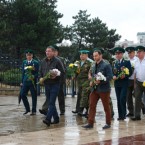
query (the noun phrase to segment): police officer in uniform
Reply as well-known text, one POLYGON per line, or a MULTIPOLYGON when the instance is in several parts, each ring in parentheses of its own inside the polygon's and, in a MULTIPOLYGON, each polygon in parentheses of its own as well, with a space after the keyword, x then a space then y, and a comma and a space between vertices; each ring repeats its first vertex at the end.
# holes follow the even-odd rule
POLYGON ((30 90, 32 98, 32 113, 29 115, 36 115, 37 99, 37 91, 36 87, 37 89, 36 83, 38 78, 39 64, 37 60, 33 59, 34 52, 30 49, 29 49, 25 51, 26 56, 26 60, 23 61, 22 66, 22 84, 21 82, 22 90, 22 94, 21 92, 22 100, 26 110, 24 114, 24 115, 28 113, 29 111, 30 113, 30 107, 27 97, 28 91, 30 90), (29 66, 31 66, 31 70, 28 69, 29 66))
POLYGON ((115 56, 116 54, 116 59, 114 63, 113 64, 113 69, 114 77, 113 75, 115 90, 117 99, 118 113, 119 117, 118 115, 118 120, 122 120, 126 119, 126 101, 127 91, 129 80, 128 80, 131 75, 132 75, 132 71, 131 64, 129 60, 125 60, 123 57, 123 53, 126 51, 124 49, 120 47, 116 47, 115 49, 114 47, 115 56), (129 72, 128 74, 126 73, 127 74, 122 74, 122 72, 124 68, 127 68, 129 72))

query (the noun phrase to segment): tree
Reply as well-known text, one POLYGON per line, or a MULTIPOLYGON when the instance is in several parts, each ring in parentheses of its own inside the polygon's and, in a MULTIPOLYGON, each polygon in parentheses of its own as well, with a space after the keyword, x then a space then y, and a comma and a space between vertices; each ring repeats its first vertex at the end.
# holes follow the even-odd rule
POLYGON ((108 49, 114 47, 116 41, 118 41, 121 37, 120 35, 116 34, 116 30, 114 29, 109 30, 106 24, 101 21, 98 17, 96 18, 90 19, 90 15, 89 14, 88 15, 86 10, 84 11, 80 10, 78 14, 79 15, 74 16, 73 18, 75 22, 74 22, 72 26, 67 26, 65 29, 65 38, 70 40, 73 44, 77 45, 78 49, 85 48, 90 48, 92 49, 96 47, 102 47, 106 49, 108 49))
MULTIPOLYGON (((24 51, 23 49, 25 48, 29 48, 33 49, 37 51, 39 50, 39 53, 43 52, 44 53, 45 48, 49 45, 59 42, 63 39, 63 27, 58 21, 63 15, 57 12, 56 9, 56 4, 57 0, 14 0, 8 1, 2 0, 5 1, 0 3, 6 10, 7 20, 5 17, 4 19, 4 14, 0 13, 0 17, 2 14, 4 22, 10 27, 6 28, 7 32, 10 28, 9 39, 9 47, 16 49, 17 55, 19 58, 20 53, 24 51), (6 8, 4 2, 8 5, 7 6, 6 8)), ((3 31, 3 33, 5 33, 6 34, 7 33, 3 31)))
POLYGON ((2 51, 3 49, 3 51, 10 46, 10 41, 9 41, 10 39, 10 35, 8 34, 10 34, 12 29, 10 24, 9 22, 10 6, 10 2, 5 0, 0 0, 0 31, 1 29, 0 34, 0 47, 2 51))
POLYGON ((116 30, 114 29, 109 30, 105 23, 103 23, 98 17, 93 19, 92 19, 89 26, 88 27, 88 32, 87 43, 88 41, 89 45, 90 43, 92 48, 97 47, 110 48, 114 47, 116 41, 117 41, 122 37, 117 34, 115 34, 116 30))
POLYGON ((87 10, 83 11, 81 9, 78 13, 78 15, 74 16, 73 17, 74 21, 73 25, 69 27, 67 26, 65 29, 66 34, 65 37, 67 39, 71 39, 69 40, 73 43, 71 44, 77 44, 78 46, 78 50, 82 49, 80 48, 83 47, 85 42, 86 42, 87 29, 89 24, 91 20, 89 17, 91 16, 87 14, 87 10))

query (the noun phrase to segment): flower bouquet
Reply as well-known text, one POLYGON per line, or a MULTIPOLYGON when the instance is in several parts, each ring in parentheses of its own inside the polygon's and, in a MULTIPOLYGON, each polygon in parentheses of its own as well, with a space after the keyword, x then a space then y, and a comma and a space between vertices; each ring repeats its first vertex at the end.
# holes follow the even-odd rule
POLYGON ((99 85, 95 83, 97 82, 95 81, 106 81, 106 77, 100 72, 96 73, 98 74, 95 74, 91 81, 92 83, 93 88, 96 88, 96 85, 99 85))
POLYGON ((126 75, 129 75, 129 69, 123 66, 121 69, 121 73, 117 76, 117 79, 121 78, 126 75))
POLYGON ((36 84, 41 84, 42 85, 46 79, 52 79, 56 77, 56 76, 60 76, 61 72, 57 69, 53 69, 51 70, 47 73, 46 74, 43 78, 40 78, 39 82, 36 84))
POLYGON ((145 87, 145 80, 143 83, 143 87, 145 87))
POLYGON ((80 72, 79 61, 74 62, 76 63, 70 63, 67 69, 67 74, 72 77, 73 77, 78 73, 79 75, 80 72))
POLYGON ((25 73, 28 79, 26 80, 31 81, 32 81, 32 83, 35 89, 34 79, 34 75, 32 73, 33 70, 35 69, 34 66, 26 66, 25 68, 24 66, 25 73))

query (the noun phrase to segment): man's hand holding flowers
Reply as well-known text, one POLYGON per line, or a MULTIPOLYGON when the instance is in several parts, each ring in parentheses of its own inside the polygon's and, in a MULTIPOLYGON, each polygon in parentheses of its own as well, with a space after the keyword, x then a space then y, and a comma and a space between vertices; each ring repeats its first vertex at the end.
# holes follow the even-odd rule
POLYGON ((90 87, 96 87, 96 85, 100 84, 102 80, 103 81, 106 81, 106 77, 100 72, 96 73, 98 74, 95 74, 90 83, 90 87))
POLYGON ((129 75, 129 69, 125 67, 122 67, 121 69, 121 73, 115 78, 117 79, 121 78, 119 79, 123 79, 127 76, 125 75, 129 75))
POLYGON ((76 63, 70 63, 67 70, 68 74, 73 78, 75 77, 75 75, 80 73, 79 62, 79 61, 74 62, 76 63))
POLYGON ((34 86, 35 89, 34 79, 34 75, 32 73, 33 70, 35 70, 34 66, 27 66, 25 67, 24 68, 25 72, 27 76, 28 80, 29 82, 29 80, 33 82, 32 83, 34 86))
POLYGON ((61 72, 57 69, 53 69, 51 70, 42 78, 40 78, 38 83, 36 84, 41 84, 42 85, 46 79, 54 79, 58 76, 60 76, 61 72))

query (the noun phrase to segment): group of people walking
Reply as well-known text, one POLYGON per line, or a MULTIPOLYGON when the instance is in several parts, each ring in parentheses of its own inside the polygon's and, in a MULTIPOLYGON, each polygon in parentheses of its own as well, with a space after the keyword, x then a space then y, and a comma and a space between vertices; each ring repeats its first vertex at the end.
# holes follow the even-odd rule
MULTIPOLYGON (((103 48, 98 48, 94 49, 93 56, 93 61, 88 56, 89 51, 85 50, 80 50, 80 59, 77 63, 78 71, 73 79, 77 79, 78 92, 77 96, 76 109, 71 113, 76 113, 80 116, 84 116, 88 119, 88 123, 82 127, 88 129, 93 128, 96 112, 96 106, 100 98, 101 99, 105 113, 106 117, 106 122, 102 129, 106 129, 111 127, 111 119, 114 114, 110 93, 111 93, 111 86, 110 82, 113 78, 116 95, 118 110, 118 120, 120 121, 126 119, 126 117, 132 117, 132 121, 141 120, 141 108, 145 114, 144 105, 142 101, 142 97, 145 92, 145 47, 141 46, 135 47, 128 47, 124 49, 120 47, 113 48, 116 57, 115 61, 111 65, 108 60, 103 59, 103 48), (123 54, 127 50, 129 58, 128 60, 123 58, 123 54), (135 104, 134 106, 133 99, 133 93, 135 100, 135 104), (127 113, 126 108, 128 108, 128 115, 127 113), (136 50, 137 56, 135 53, 136 50)), ((22 68, 22 84, 21 82, 22 90, 21 95, 26 111, 24 114, 30 113, 30 107, 27 99, 27 95, 29 90, 31 91, 32 99, 32 113, 29 115, 36 115, 37 96, 36 91, 37 90, 36 83, 39 75, 40 80, 43 80, 45 91, 46 100, 39 111, 40 113, 45 115, 46 117, 42 122, 48 126, 54 124, 59 123, 59 116, 55 104, 57 97, 58 97, 60 111, 60 115, 64 115, 65 111, 65 99, 64 94, 63 87, 65 83, 66 75, 66 65, 64 59, 58 55, 59 49, 56 45, 46 47, 46 57, 42 60, 40 64, 33 58, 34 53, 30 50, 26 50, 26 59, 23 63, 22 68), (57 73, 49 73, 52 69, 56 69, 61 73, 58 76, 57 73), (28 66, 33 66, 29 72, 28 66)))

